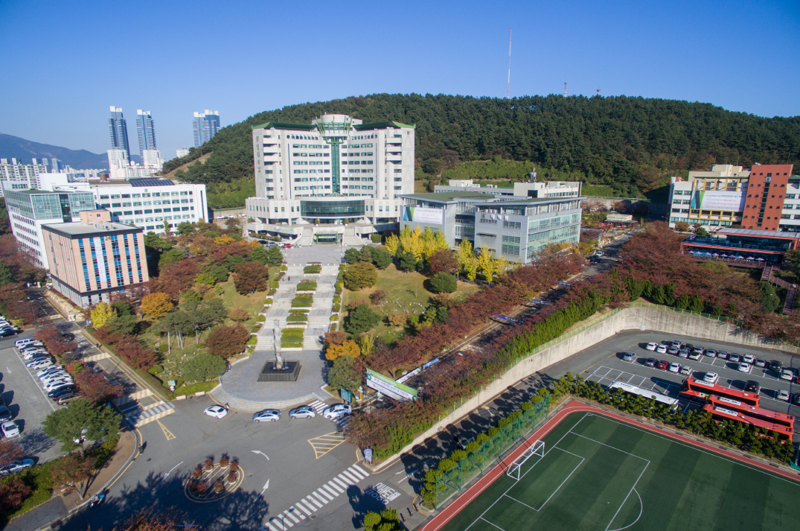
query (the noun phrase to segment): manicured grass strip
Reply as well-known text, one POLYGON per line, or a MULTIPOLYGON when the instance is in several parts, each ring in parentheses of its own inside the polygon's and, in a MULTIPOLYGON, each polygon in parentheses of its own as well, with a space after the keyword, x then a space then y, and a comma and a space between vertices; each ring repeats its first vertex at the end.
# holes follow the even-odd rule
POLYGON ((317 288, 317 282, 315 281, 304 281, 299 283, 297 287, 297 291, 315 291, 317 288))
POLYGON ((321 271, 321 265, 310 265, 305 267, 304 268, 304 273, 309 274, 319 274, 321 271))
POLYGON ((310 295, 300 295, 296 297, 292 300, 291 307, 311 307, 313 304, 313 296, 309 294, 310 295))
POLYGON ((305 315, 291 315, 287 317, 287 322, 307 322, 309 318, 305 315))

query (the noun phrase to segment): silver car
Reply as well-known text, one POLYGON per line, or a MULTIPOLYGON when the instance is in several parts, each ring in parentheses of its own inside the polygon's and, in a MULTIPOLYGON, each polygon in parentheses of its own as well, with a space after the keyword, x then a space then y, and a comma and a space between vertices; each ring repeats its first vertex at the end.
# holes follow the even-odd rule
POLYGON ((290 418, 292 419, 315 418, 316 414, 315 410, 309 406, 301 406, 291 410, 289 413, 290 418))
POLYGON ((274 422, 280 420, 280 411, 276 409, 266 409, 261 411, 254 414, 252 418, 253 422, 274 422))

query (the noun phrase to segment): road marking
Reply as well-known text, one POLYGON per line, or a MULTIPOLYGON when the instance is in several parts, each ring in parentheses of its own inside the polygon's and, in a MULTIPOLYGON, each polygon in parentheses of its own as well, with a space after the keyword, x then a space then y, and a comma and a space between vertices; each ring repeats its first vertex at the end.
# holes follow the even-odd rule
POLYGON ((327 492, 333 496, 334 499, 336 497, 341 493, 336 490, 333 489, 326 484, 327 485, 322 485, 319 490, 323 492, 327 492))
POLYGON ((267 460, 268 461, 270 460, 268 456, 262 452, 257 450, 252 450, 251 449, 252 453, 259 454, 265 457, 267 460))
POLYGON ((365 478, 369 476, 369 474, 356 464, 355 464, 350 468, 353 469, 354 469, 360 472, 363 476, 365 478))
POLYGON ((311 516, 312 514, 305 506, 302 502, 304 501, 302 500, 294 505, 297 507, 302 511, 306 513, 306 515, 311 516))
POLYGON ((332 501, 333 497, 332 497, 325 492, 320 489, 319 489, 311 493, 315 496, 324 504, 326 504, 330 501, 332 501))
POLYGON ((161 428, 165 436, 167 441, 171 440, 176 439, 176 436, 170 431, 157 419, 156 421, 161 428))
POLYGON ((345 476, 352 482, 357 483, 362 479, 355 475, 350 473, 346 470, 341 473, 345 476))
POLYGON ((332 482, 341 487, 346 491, 349 485, 336 477, 332 479, 332 482))
MULTIPOLYGON (((36 380, 36 377, 28 370, 29 375, 34 382, 35 387, 41 392, 45 399, 45 400, 53 412, 57 409, 53 405, 49 399, 47 395, 36 380)), ((16 347, 14 347, 14 350, 21 362, 23 366, 27 369, 27 366, 25 366, 25 363, 16 347)))
POLYGON ((184 463, 183 462, 182 460, 180 463, 174 466, 174 467, 164 474, 163 479, 164 480, 166 480, 168 478, 172 471, 173 471, 179 466, 184 463))
POLYGON ((315 453, 315 459, 319 459, 340 445, 345 442, 345 438, 340 432, 333 432, 307 440, 312 447, 315 453))
POLYGON ((312 509, 318 509, 322 508, 324 504, 322 504, 317 500, 310 495, 305 498, 307 504, 311 505, 312 509))

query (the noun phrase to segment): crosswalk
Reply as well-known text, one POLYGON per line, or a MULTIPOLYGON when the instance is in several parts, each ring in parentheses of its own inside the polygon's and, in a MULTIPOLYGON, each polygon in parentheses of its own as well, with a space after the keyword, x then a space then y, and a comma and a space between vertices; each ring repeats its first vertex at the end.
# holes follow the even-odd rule
MULTIPOLYGON (((307 405, 314 409, 317 415, 322 416, 323 411, 331 405, 319 400, 315 400, 307 405)), ((349 416, 344 416, 330 421, 337 425, 338 430, 343 430, 345 426, 349 423, 349 416)))
POLYGON ((265 522, 261 529, 265 531, 285 531, 309 517, 342 494, 346 494, 348 487, 356 485, 370 475, 355 463, 344 471, 309 495, 297 502, 293 506, 265 522))

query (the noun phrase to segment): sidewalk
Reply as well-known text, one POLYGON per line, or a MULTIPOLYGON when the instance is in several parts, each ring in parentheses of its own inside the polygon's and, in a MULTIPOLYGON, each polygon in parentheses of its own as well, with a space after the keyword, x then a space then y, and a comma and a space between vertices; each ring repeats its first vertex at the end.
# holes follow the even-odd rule
POLYGON ((118 444, 113 455, 109 460, 92 480, 88 487, 86 495, 82 501, 76 491, 61 496, 66 508, 70 511, 85 502, 105 488, 107 484, 111 482, 117 474, 122 472, 134 455, 138 455, 138 447, 136 437, 134 433, 130 431, 122 433, 118 444))
POLYGON ((103 489, 111 482, 123 473, 138 451, 137 440, 133 432, 127 431, 122 433, 114 454, 94 478, 89 486, 87 494, 82 502, 76 492, 63 495, 55 495, 47 502, 31 510, 8 523, 3 531, 29 531, 35 529, 48 529, 52 523, 64 518, 77 509, 80 504, 87 503, 90 498, 103 489))

